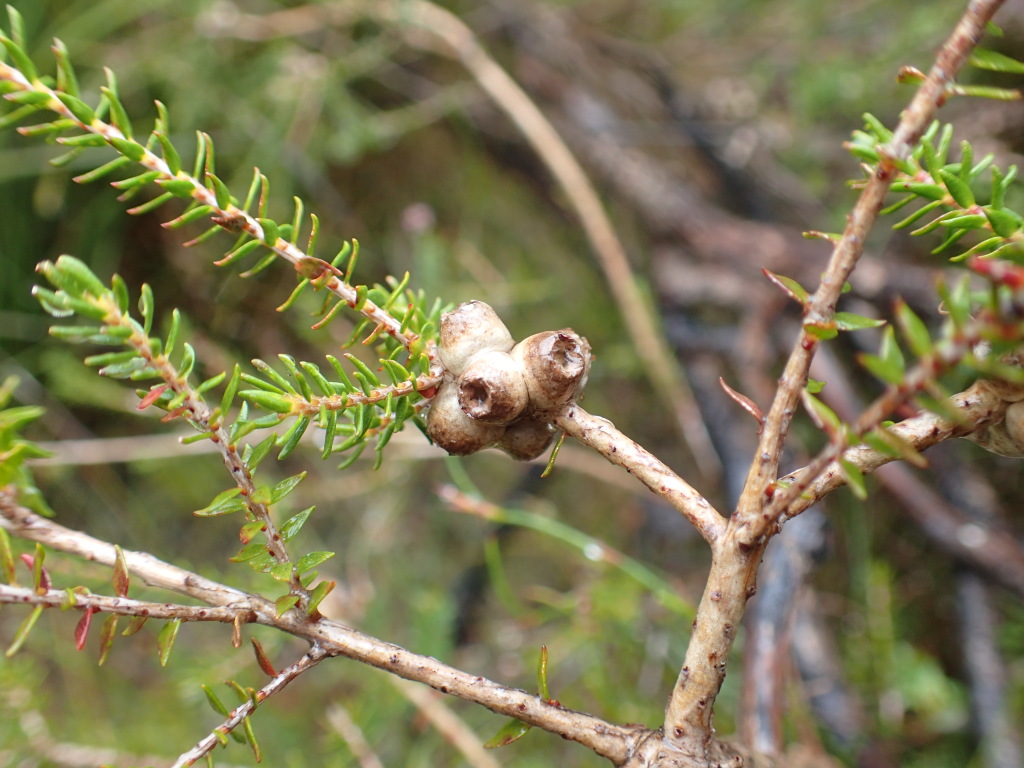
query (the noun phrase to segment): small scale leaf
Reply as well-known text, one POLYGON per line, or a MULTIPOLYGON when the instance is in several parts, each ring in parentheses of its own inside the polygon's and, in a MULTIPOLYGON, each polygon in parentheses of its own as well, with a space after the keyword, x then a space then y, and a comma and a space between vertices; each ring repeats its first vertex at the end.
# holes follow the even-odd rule
POLYGON ((821 341, 826 341, 834 338, 839 334, 835 322, 823 323, 819 322, 813 323, 805 323, 803 329, 807 334, 821 341))
POLYGON ((246 463, 250 471, 254 471, 262 461, 270 452, 274 446, 277 438, 276 434, 272 434, 253 447, 251 453, 247 458, 246 463))
POLYGON ((805 386, 805 389, 811 394, 818 394, 825 388, 825 382, 814 379, 809 377, 805 386))
POLYGON ((183 380, 188 378, 192 371, 196 361, 196 357, 194 349, 189 343, 184 343, 182 357, 177 367, 179 378, 183 380))
POLYGON ((976 47, 969 58, 969 64, 974 67, 985 70, 1018 74, 1024 74, 1024 63, 996 51, 976 47))
POLYGON ((262 242, 268 246, 274 246, 279 236, 279 228, 276 222, 270 219, 264 218, 258 218, 257 221, 263 231, 262 242))
POLYGON ((1007 238, 1011 237, 1019 231, 1022 225, 1022 221, 1020 217, 1011 211, 1002 208, 998 209, 987 207, 984 211, 993 231, 1002 238, 1007 238))
POLYGON ((279 460, 284 459, 294 451, 306 430, 312 421, 309 417, 300 417, 278 441, 281 446, 278 456, 279 460))
MULTIPOLYGON (((125 110, 114 88, 104 86, 100 88, 102 94, 106 97, 110 110, 111 121, 114 127, 118 129, 126 139, 132 139, 133 135, 131 123, 125 110)), ((108 68, 108 75, 112 74, 108 68)))
POLYGON ((148 616, 131 616, 128 625, 121 634, 122 637, 127 637, 135 634, 141 630, 148 620, 148 616))
POLYGON ((211 707, 219 714, 224 717, 229 717, 229 710, 221 701, 214 692, 208 685, 202 684, 202 688, 211 707))
POLYGON ((123 551, 120 546, 115 545, 115 561, 113 575, 113 583, 115 594, 119 597, 126 597, 130 586, 130 578, 127 563, 123 551))
POLYGON ((233 562, 246 562, 266 553, 266 545, 261 542, 253 542, 246 545, 234 556, 229 560, 233 562))
POLYGON ((522 738, 533 726, 514 719, 507 722, 491 739, 484 743, 485 749, 493 749, 506 746, 522 738))
POLYGON ((16 585, 16 577, 15 562, 12 549, 10 545, 10 540, 9 535, 5 529, 0 526, 0 569, 6 582, 11 585, 16 585))
POLYGON ((315 506, 310 506, 291 517, 280 526, 279 533, 284 542, 290 541, 301 529, 315 509, 315 506))
POLYGON ((263 532, 266 526, 262 520, 253 520, 243 525, 239 532, 239 538, 242 544, 249 544, 255 536, 263 532))
POLYGON ((840 331, 851 331, 884 326, 886 321, 883 319, 875 319, 847 312, 836 312, 834 318, 836 324, 836 328, 840 331))
POLYGON ((256 638, 250 638, 259 666, 269 677, 276 677, 278 673, 274 668, 259 642, 256 638))
POLYGON ((727 384, 723 377, 719 377, 719 383, 722 388, 729 397, 757 420, 759 425, 763 424, 764 420, 764 414, 760 407, 750 398, 737 391, 727 384))
POLYGON ((838 432, 841 427, 842 423, 837 414, 817 397, 803 390, 801 394, 806 408, 818 427, 830 433, 838 432))
POLYGON ((906 366, 905 359, 901 350, 896 341, 895 333, 892 327, 888 326, 883 333, 880 351, 880 356, 888 365, 899 369, 900 375, 899 381, 902 382, 906 366))
POLYGON ((245 507, 245 503, 244 499, 236 498, 240 495, 240 490, 237 486, 226 490, 218 494, 207 507, 194 511, 193 514, 197 516, 215 516, 227 514, 243 510, 245 507))
POLYGON ((320 581, 309 593, 309 602, 307 608, 307 614, 313 616, 319 613, 319 606, 331 591, 332 592, 336 585, 336 581, 320 581))
POLYGON ((11 17, 14 39, 10 39, 5 35, 0 34, 0 41, 10 55, 15 65, 30 82, 36 80, 37 74, 34 66, 30 58, 19 43, 22 36, 19 32, 21 21, 20 15, 14 16, 16 12, 11 5, 7 5, 8 11, 11 17))
POLYGON ((292 608, 299 602, 299 595, 288 594, 279 598, 275 602, 276 611, 278 617, 283 616, 286 612, 292 608))
POLYGON ((986 226, 988 222, 988 218, 983 214, 966 214, 968 215, 946 217, 937 223, 941 226, 956 230, 973 230, 980 229, 986 226))
POLYGON ((546 645, 542 645, 540 651, 537 668, 537 677, 538 691, 541 697, 548 701, 551 698, 547 679, 548 661, 548 651, 546 645))
POLYGON ((105 664, 117 633, 118 621, 118 616, 115 614, 110 614, 106 618, 102 627, 100 637, 100 644, 98 664, 101 666, 105 664))
POLYGON ((91 626, 93 614, 99 610, 92 606, 89 606, 84 609, 80 618, 75 628, 74 637, 76 650, 83 650, 87 639, 89 630, 91 626))
POLYGON ((335 556, 335 552, 325 551, 316 551, 307 554, 300 558, 296 566, 297 571, 302 574, 315 568, 327 560, 335 556))
POLYGON ((858 499, 862 501, 867 498, 867 488, 863 472, 856 465, 844 458, 840 458, 839 463, 840 469, 843 476, 846 480, 851 490, 858 499))
POLYGON ((245 738, 252 750, 255 759, 257 763, 262 762, 262 753, 255 736, 250 717, 243 718, 243 729, 245 738))
POLYGON ((958 176, 943 168, 939 170, 939 179, 959 206, 963 208, 969 208, 975 205, 975 198, 968 183, 958 176))
POLYGON ((935 201, 939 201, 945 198, 947 193, 945 189, 939 184, 905 181, 898 181, 891 184, 890 187, 893 191, 905 191, 910 192, 919 197, 935 201))
POLYGON ((289 582, 293 575, 293 565, 289 562, 279 562, 271 567, 269 573, 271 577, 278 581, 285 582, 289 582))
POLYGON ((915 355, 923 357, 932 353, 933 343, 927 327, 919 316, 902 300, 898 300, 895 308, 896 318, 903 334, 915 355))
POLYGON ((158 179, 156 183, 166 191, 177 197, 185 199, 192 198, 197 186, 191 180, 180 178, 173 178, 171 179, 158 179))
POLYGON ((225 212, 229 208, 232 202, 230 191, 222 180, 213 173, 208 173, 206 177, 209 185, 214 193, 218 208, 225 212))
POLYGON ((6 651, 5 656, 10 658, 21 649, 38 620, 44 607, 43 605, 36 605, 26 618, 23 620, 15 634, 13 641, 6 651))
POLYGON ((181 620, 176 618, 168 621, 158 634, 157 642, 160 666, 165 667, 168 661, 181 624, 181 620))
POLYGON ((239 393, 240 397, 253 403, 265 410, 274 413, 287 414, 292 413, 294 402, 291 396, 285 394, 281 394, 259 390, 244 390, 239 393))
POLYGON ((165 131, 155 131, 154 133, 161 145, 162 154, 163 158, 166 163, 171 174, 176 176, 180 172, 182 167, 180 156, 167 135, 165 131))

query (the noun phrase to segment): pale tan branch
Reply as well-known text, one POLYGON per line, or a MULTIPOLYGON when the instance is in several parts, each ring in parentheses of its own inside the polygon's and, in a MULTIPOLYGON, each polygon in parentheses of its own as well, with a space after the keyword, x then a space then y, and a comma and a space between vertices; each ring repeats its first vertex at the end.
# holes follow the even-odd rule
MULTIPOLYGON (((80 532, 67 528, 40 516, 17 504, 14 494, 0 488, 0 525, 12 535, 41 544, 50 549, 74 555, 112 568, 116 560, 116 551, 113 545, 80 532)), ((163 561, 147 553, 122 549, 129 571, 148 585, 165 589, 194 598, 213 606, 233 605, 237 608, 246 609, 259 599, 248 593, 229 587, 163 561)))

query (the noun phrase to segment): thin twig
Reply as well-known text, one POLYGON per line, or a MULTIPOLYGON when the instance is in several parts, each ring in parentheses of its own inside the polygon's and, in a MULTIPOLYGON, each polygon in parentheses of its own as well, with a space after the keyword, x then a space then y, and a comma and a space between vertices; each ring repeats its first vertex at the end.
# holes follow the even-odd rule
POLYGON ((622 467, 656 494, 677 509, 701 534, 713 546, 725 530, 726 521, 703 496, 659 459, 617 429, 609 420, 589 414, 577 404, 573 403, 552 415, 552 423, 568 435, 597 451, 610 462, 622 467))
POLYGON ((233 623, 239 618, 238 607, 222 606, 218 607, 185 605, 169 603, 159 603, 105 595, 72 593, 67 591, 50 589, 42 592, 29 588, 0 584, 0 604, 41 605, 65 609, 70 607, 106 613, 166 620, 175 619, 188 622, 210 621, 214 622, 233 623))
MULTIPOLYGON (((931 412, 926 412, 898 423, 889 428, 892 433, 906 442, 919 452, 950 438, 967 436, 985 425, 1002 421, 1007 403, 982 379, 949 399, 946 404, 955 414, 955 418, 947 418, 931 412)), ((825 496, 847 483, 837 462, 833 462, 826 467, 798 498, 793 501, 777 521, 779 525, 801 513, 825 496)), ((842 457, 866 474, 885 464, 895 461, 895 457, 862 445, 846 450, 842 457)), ((791 482, 803 472, 802 468, 779 479, 781 483, 791 482)))
MULTIPOLYGON (((402 328, 402 320, 395 317, 373 302, 359 295, 356 287, 342 280, 330 265, 308 255, 294 243, 279 237, 267 243, 264 228, 253 216, 230 203, 223 207, 218 203, 215 191, 200 180, 182 170, 174 173, 164 159, 148 149, 138 145, 143 152, 138 164, 159 174, 158 181, 187 181, 192 187, 191 196, 197 204, 210 207, 209 219, 233 232, 244 232, 254 239, 264 242, 267 248, 291 264, 306 277, 306 271, 316 271, 310 279, 334 294, 373 323, 381 332, 389 335, 407 349, 411 349, 420 337, 402 328)), ((57 96, 57 92, 38 80, 31 81, 18 69, 0 61, 0 80, 12 84, 16 91, 31 92, 48 95, 50 99, 42 106, 71 121, 84 131, 100 136, 112 144, 127 139, 118 128, 97 118, 88 124, 81 122, 57 96)), ((436 347, 431 341, 425 345, 425 351, 432 361, 436 355, 436 347)))

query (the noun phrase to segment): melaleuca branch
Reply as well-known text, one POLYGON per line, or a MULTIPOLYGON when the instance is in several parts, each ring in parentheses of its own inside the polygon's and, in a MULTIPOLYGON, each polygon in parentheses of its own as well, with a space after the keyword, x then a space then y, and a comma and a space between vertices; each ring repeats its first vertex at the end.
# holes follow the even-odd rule
POLYGON ((948 98, 951 84, 984 32, 984 27, 1001 4, 1000 0, 972 1, 950 38, 943 45, 930 72, 905 111, 889 142, 878 149, 880 162, 862 190, 842 235, 838 238, 817 290, 807 298, 797 296, 803 305, 803 325, 785 365, 773 403, 762 421, 762 432, 735 512, 730 518, 725 533, 713 548, 712 569, 698 610, 686 655, 665 713, 665 743, 675 755, 696 757, 702 764, 710 762, 713 739, 712 709, 725 677, 727 660, 748 601, 756 591, 756 575, 767 540, 776 530, 777 518, 765 513, 777 480, 783 446, 807 382, 809 368, 818 344, 835 333, 835 306, 862 253, 866 236, 876 220, 898 171, 933 120, 938 107, 948 98))
MULTIPOLYGON (((618 726, 588 714, 571 710, 545 699, 454 668, 433 658, 414 653, 326 618, 314 620, 305 612, 292 609, 280 614, 274 601, 226 586, 143 553, 124 550, 123 555, 129 572, 151 586, 178 592, 233 612, 235 624, 256 623, 272 627, 305 639, 328 655, 348 657, 414 681, 427 684, 439 691, 483 706, 498 714, 505 715, 580 743, 616 763, 621 763, 650 731, 639 726, 618 726)), ((60 551, 113 567, 117 559, 117 550, 113 545, 45 519, 18 504, 11 493, 0 491, 0 527, 23 539, 36 542, 51 550, 60 551)))
MULTIPOLYGON (((920 396, 933 398, 928 407, 947 421, 958 426, 958 435, 967 436, 1002 421, 1008 406, 1024 397, 1024 384, 1018 383, 1022 377, 1016 355, 1000 359, 989 349, 986 354, 977 354, 986 348, 988 339, 1001 339, 1012 348, 1018 344, 1024 331, 1019 324, 988 309, 977 310, 977 317, 969 317, 968 294, 965 281, 956 292, 944 291, 950 311, 941 338, 935 342, 930 338, 923 322, 904 303, 897 306, 897 319, 907 342, 919 358, 914 366, 907 369, 891 328, 887 329, 880 356, 862 355, 861 360, 889 384, 881 394, 863 410, 854 423, 845 425, 830 408, 805 390, 803 394, 804 405, 820 429, 830 437, 829 443, 802 469, 780 480, 764 513, 769 520, 794 516, 794 504, 806 509, 799 500, 827 467, 835 464, 860 497, 866 496, 861 465, 847 459, 844 452, 866 438, 873 448, 893 459, 901 459, 918 466, 926 465, 918 446, 902 437, 905 428, 883 426, 883 422, 905 404, 913 402, 920 396), (988 394, 998 392, 1002 405, 975 411, 976 402, 963 394, 947 399, 938 378, 958 366, 965 366, 994 377, 994 381, 980 380, 975 388, 988 394)), ((947 438, 954 434, 943 428, 939 433, 947 438)))
POLYGON ((789 356, 763 430, 736 512, 747 529, 743 537, 748 544, 755 544, 772 524, 760 514, 766 492, 776 479, 783 445, 805 385, 810 364, 825 329, 832 323, 840 293, 863 252, 866 236, 874 224, 901 166, 932 122, 939 107, 946 101, 955 78, 984 32, 985 26, 1002 4, 1001 0, 973 0, 953 33, 940 50, 928 75, 901 116, 899 124, 886 145, 878 148, 879 162, 872 176, 866 181, 842 235, 836 243, 818 289, 810 298, 804 308, 803 328, 789 356))

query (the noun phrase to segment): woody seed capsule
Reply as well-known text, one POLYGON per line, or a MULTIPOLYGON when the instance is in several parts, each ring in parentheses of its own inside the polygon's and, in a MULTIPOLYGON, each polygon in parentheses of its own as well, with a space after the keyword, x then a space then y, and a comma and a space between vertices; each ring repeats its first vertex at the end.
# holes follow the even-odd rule
POLYGON ((496 446, 514 459, 521 461, 528 461, 536 458, 542 454, 552 442, 554 435, 554 430, 548 423, 528 417, 515 422, 508 427, 496 446))
POLYGON ((546 331, 526 338, 514 347, 511 354, 522 366, 532 408, 544 410, 564 405, 577 397, 585 384, 591 361, 590 345, 585 338, 580 336, 570 329, 563 329, 559 331, 546 331))
POLYGON ((513 348, 514 340, 507 328, 490 305, 476 300, 462 303, 450 311, 443 314, 439 324, 438 353, 441 361, 445 368, 456 375, 462 372, 473 356, 485 350, 496 350, 507 352, 513 348))
POLYGON ((469 455, 492 445, 502 436, 505 430, 503 426, 484 423, 471 418, 463 411, 459 403, 457 384, 450 379, 445 379, 431 404, 427 417, 427 434, 434 443, 452 455, 469 455))
POLYGON ((473 419, 490 424, 508 425, 520 417, 529 405, 527 385, 519 364, 506 352, 494 350, 476 353, 456 380, 459 404, 464 412, 473 419))

